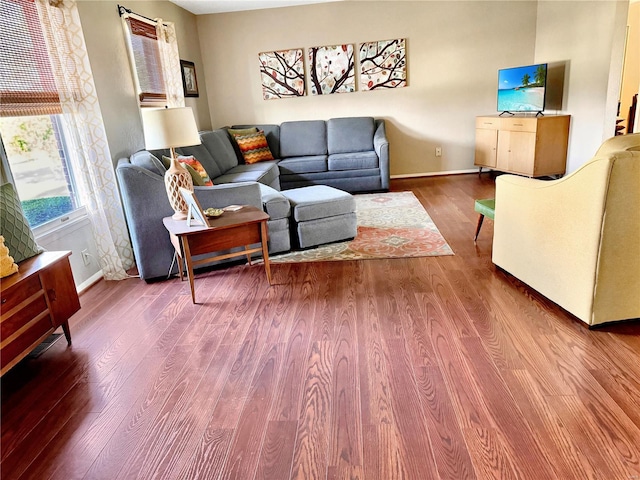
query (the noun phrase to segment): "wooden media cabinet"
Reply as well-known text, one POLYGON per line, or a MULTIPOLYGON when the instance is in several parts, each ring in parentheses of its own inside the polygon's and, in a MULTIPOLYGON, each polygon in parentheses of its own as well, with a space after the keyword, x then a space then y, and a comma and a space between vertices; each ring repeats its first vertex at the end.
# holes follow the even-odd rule
POLYGON ((475 165, 481 169, 484 167, 504 172, 534 177, 565 175, 570 119, 570 115, 528 116, 520 116, 502 117, 496 115, 476 117, 475 165))
POLYGON ((67 341, 71 345, 71 339, 68 321, 71 316, 81 308, 69 261, 70 251, 57 252, 44 252, 21 262, 18 272, 0 280, 1 301, 0 328, 1 332, 0 354, 1 366, 0 375, 3 375, 29 353, 61 325, 67 341))

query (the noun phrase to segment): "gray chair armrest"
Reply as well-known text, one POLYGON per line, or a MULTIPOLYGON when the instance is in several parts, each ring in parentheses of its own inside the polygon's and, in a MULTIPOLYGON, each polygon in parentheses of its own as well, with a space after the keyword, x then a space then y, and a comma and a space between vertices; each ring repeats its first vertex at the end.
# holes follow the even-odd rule
POLYGON ((376 128, 373 141, 375 151, 379 158, 379 165, 381 177, 381 186, 384 191, 389 189, 390 174, 389 165, 389 143, 386 136, 385 121, 381 119, 376 119, 376 128))
POLYGON ((244 182, 240 183, 221 184, 205 187, 194 187, 194 191, 199 202, 203 209, 210 208, 223 208, 230 205, 251 205, 261 209, 263 208, 260 190, 260 188, 257 182, 244 182))

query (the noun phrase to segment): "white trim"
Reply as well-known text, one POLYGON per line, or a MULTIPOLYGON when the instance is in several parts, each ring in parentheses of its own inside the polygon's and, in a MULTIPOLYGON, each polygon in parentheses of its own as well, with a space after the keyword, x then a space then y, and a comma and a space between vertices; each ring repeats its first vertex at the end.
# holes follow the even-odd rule
POLYGON ((393 179, 414 178, 436 176, 455 175, 459 174, 478 173, 478 168, 474 169, 456 170, 449 171, 431 172, 418 173, 412 174, 407 174, 391 175, 390 178, 393 179))
POLYGON ((91 286, 103 278, 103 274, 102 270, 100 270, 97 272, 89 278, 80 284, 76 286, 76 289, 79 295, 82 293, 91 286))
POLYGON ((84 226, 89 223, 88 215, 84 206, 82 206, 77 209, 69 213, 45 223, 34 228, 32 230, 37 241, 45 243, 56 240, 72 231, 84 226))

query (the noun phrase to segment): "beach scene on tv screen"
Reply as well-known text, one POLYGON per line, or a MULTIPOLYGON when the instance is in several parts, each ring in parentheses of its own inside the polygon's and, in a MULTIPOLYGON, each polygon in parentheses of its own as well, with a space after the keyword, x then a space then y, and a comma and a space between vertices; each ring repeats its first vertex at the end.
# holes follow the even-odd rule
POLYGON ((542 111, 544 107, 546 75, 546 64, 528 66, 501 70, 500 69, 498 81, 498 111, 542 111))

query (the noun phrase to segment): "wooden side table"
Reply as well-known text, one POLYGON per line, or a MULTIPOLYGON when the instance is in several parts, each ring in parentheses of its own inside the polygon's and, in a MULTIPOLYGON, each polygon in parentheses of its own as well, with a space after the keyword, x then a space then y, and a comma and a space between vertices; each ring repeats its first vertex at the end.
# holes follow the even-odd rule
POLYGON ((227 211, 220 217, 208 219, 208 225, 187 226, 186 220, 176 220, 171 217, 163 217, 163 222, 170 235, 171 241, 177 254, 180 277, 181 281, 183 277, 183 257, 185 262, 193 303, 196 303, 195 296, 193 267, 213 261, 246 255, 251 264, 251 254, 262 251, 267 278, 271 286, 271 276, 267 242, 268 238, 267 226, 266 222, 270 218, 268 214, 253 206, 244 206, 239 211, 227 211), (246 247, 243 251, 211 256, 194 261, 191 256, 207 254, 240 246, 246 247), (249 248, 250 244, 260 243, 261 247, 249 248))

